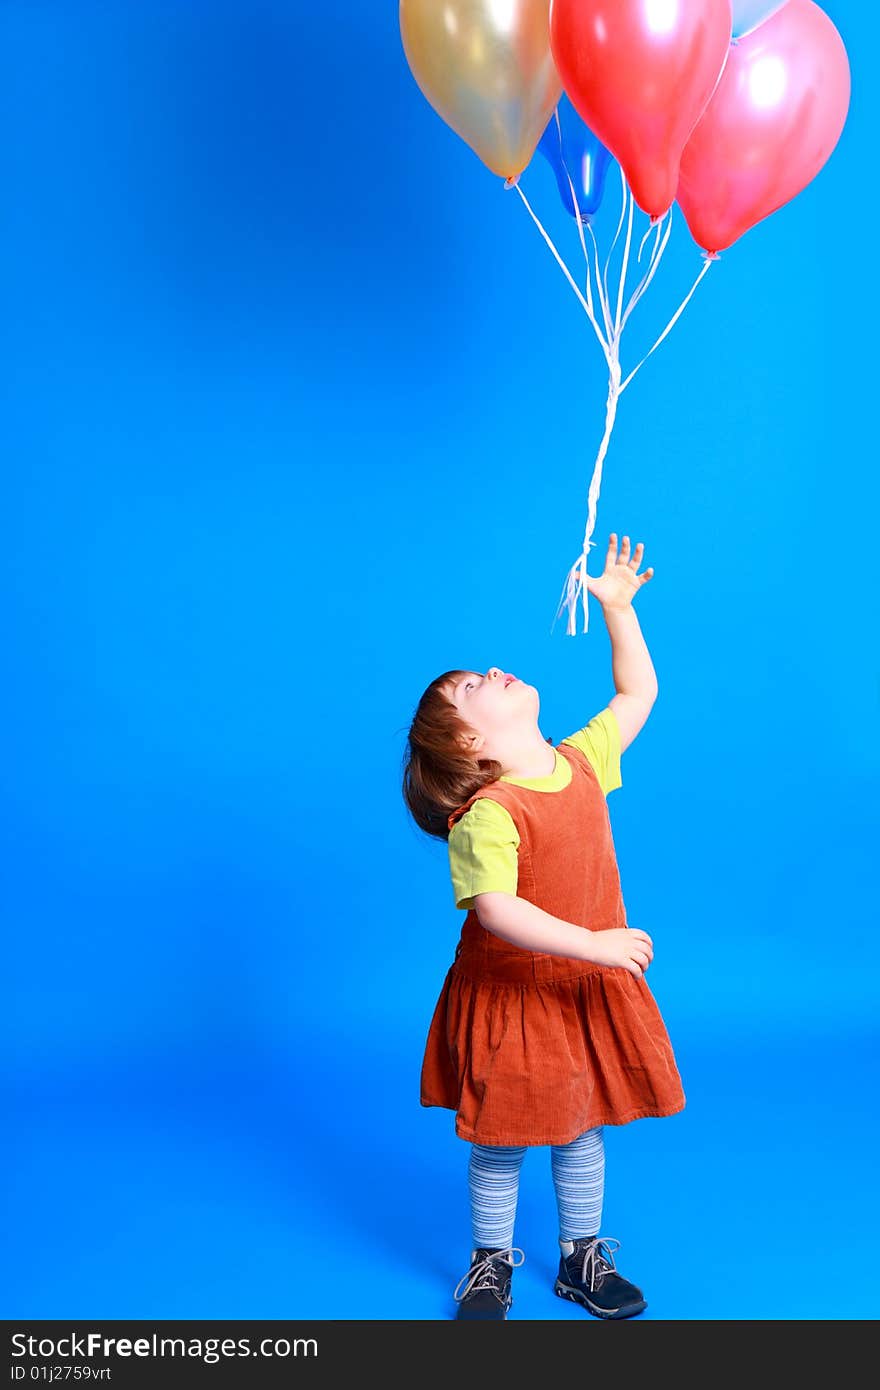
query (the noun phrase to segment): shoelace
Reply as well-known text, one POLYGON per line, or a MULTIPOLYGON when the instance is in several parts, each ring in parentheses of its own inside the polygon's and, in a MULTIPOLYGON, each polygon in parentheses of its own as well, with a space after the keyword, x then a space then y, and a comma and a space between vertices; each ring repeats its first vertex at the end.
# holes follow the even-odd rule
POLYGON ((505 1260, 514 1268, 524 1263, 525 1252, 520 1247, 511 1247, 478 1258, 458 1283, 452 1297, 457 1301, 461 1301, 471 1292, 487 1289, 500 1296, 501 1290, 498 1281, 500 1272, 495 1262, 505 1260), (517 1252, 523 1257, 519 1261, 513 1257, 517 1252), (465 1286, 463 1292, 458 1294, 463 1283, 465 1286))
POLYGON ((581 1282, 587 1285, 592 1292, 600 1287, 606 1273, 617 1272, 612 1249, 620 1249, 620 1241, 613 1238, 603 1238, 597 1237, 589 1242, 585 1251, 581 1272, 581 1282))

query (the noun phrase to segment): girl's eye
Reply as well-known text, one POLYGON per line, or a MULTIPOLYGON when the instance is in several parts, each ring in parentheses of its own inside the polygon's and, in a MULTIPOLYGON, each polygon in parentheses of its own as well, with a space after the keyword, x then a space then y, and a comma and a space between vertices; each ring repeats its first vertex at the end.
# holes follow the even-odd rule
POLYGON ((474 682, 466 682, 465 687, 466 690, 472 686, 474 682))

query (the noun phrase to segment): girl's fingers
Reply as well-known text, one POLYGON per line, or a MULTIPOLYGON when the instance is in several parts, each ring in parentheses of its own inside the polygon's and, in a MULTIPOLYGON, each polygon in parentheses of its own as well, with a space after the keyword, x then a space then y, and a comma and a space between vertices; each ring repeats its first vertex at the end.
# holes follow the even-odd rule
MULTIPOLYGON (((645 558, 645 541, 639 541, 633 552, 633 556, 627 559, 630 554, 630 537, 624 535, 623 541, 620 542, 620 564, 628 564, 632 570, 636 570, 645 558)), ((617 548, 617 532, 613 530, 608 539, 608 552, 611 556, 617 548)))
MULTIPOLYGON (((638 542, 630 557, 630 536, 624 535, 621 542, 619 556, 617 552, 617 533, 612 532, 609 536, 608 549, 606 555, 606 572, 613 569, 616 564, 625 564, 636 573, 644 558, 644 542, 638 542)), ((654 576, 654 567, 649 567, 639 578, 641 583, 654 576)))

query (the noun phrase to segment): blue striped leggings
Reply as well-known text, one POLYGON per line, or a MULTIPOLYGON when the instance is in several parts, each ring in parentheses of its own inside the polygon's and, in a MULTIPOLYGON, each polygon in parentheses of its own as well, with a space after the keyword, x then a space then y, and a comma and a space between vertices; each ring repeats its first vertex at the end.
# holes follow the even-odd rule
MULTIPOLYGON (((551 1145, 551 1170, 558 1210, 560 1238, 570 1240, 598 1234, 601 1221, 604 1187, 604 1147, 602 1126, 587 1131, 566 1145, 551 1145)), ((468 1168, 474 1248, 512 1247, 520 1171, 527 1146, 493 1146, 472 1144, 468 1168)))

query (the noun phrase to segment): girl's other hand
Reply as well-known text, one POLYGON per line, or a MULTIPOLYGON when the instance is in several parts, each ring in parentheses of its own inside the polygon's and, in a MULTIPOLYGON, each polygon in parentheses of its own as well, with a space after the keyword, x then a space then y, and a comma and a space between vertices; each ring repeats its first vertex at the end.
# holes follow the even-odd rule
POLYGON ((637 978, 642 978, 653 958, 653 944, 649 935, 642 930, 630 928, 617 928, 591 932, 587 958, 600 965, 625 968, 637 978))

